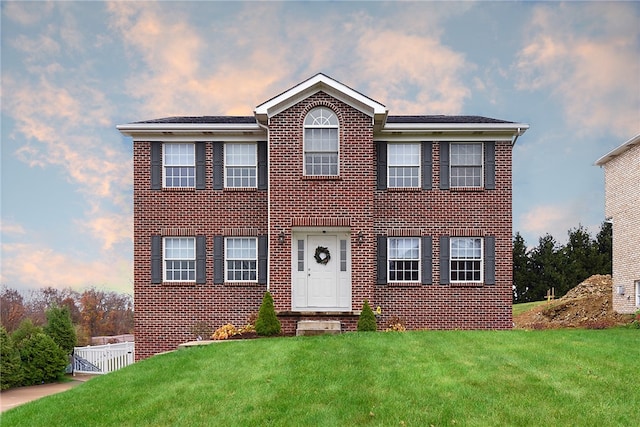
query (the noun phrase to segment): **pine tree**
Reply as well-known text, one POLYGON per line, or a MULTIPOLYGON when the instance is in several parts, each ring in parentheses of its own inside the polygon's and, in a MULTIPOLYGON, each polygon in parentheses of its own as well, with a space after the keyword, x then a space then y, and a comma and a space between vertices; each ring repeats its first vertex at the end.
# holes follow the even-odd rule
POLYGON ((367 300, 365 300, 363 306, 362 310, 357 323, 357 330, 361 332, 372 331, 377 331, 377 325, 375 316, 367 300))
POLYGON ((70 313, 68 307, 51 307, 46 313, 48 323, 44 328, 44 332, 52 338, 67 355, 72 354, 73 350, 77 343, 77 338, 74 326, 73 326, 70 313))
POLYGON ((3 326, 0 326, 0 390, 5 390, 9 388, 21 385, 22 378, 23 378, 20 354, 13 344, 13 341, 3 326))
POLYGON ((274 306, 274 302, 270 292, 266 291, 264 295, 255 324, 255 329, 258 335, 265 336, 271 336, 280 334, 281 330, 281 324, 276 315, 274 306))

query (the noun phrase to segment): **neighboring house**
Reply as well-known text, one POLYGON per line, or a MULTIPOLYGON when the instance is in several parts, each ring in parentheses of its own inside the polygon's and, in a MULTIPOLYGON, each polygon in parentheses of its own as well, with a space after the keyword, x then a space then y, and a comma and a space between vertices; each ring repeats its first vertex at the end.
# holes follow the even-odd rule
POLYGON ((597 160, 595 164, 604 168, 605 176, 605 216, 612 222, 613 236, 613 309, 619 313, 633 313, 640 310, 640 133, 597 160))
POLYGON ((134 272, 136 356, 141 359, 194 339, 193 326, 203 322, 214 329, 228 322, 241 326, 259 308, 265 290, 270 290, 285 333, 294 333, 298 320, 339 320, 343 330, 354 331, 364 301, 382 309, 379 328, 394 315, 403 319, 409 329, 508 329, 512 327, 512 147, 529 125, 475 116, 390 116, 385 106, 325 75, 318 74, 256 107, 253 116, 174 117, 119 125, 118 130, 134 139, 134 272))

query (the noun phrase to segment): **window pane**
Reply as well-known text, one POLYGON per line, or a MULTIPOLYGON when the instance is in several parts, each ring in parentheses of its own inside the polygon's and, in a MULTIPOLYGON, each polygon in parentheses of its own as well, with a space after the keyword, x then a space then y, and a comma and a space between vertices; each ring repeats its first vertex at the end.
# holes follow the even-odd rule
POLYGON ((420 254, 420 238, 389 238, 388 242, 389 248, 389 281, 419 281, 420 261, 419 262, 420 254))
POLYGON ((478 282, 482 280, 482 238, 451 238, 450 243, 451 259, 450 268, 450 277, 452 281, 457 281, 478 282))
POLYGON ((257 238, 227 238, 225 246, 227 272, 226 275, 228 281, 253 281, 257 280, 257 238))

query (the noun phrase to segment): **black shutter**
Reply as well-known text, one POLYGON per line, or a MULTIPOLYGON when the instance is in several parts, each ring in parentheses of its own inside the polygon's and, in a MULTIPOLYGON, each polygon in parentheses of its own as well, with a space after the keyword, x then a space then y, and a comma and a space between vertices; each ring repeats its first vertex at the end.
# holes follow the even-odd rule
POLYGON ((223 181, 224 177, 223 172, 224 161, 223 156, 223 142, 213 142, 213 189, 219 190, 223 188, 223 181))
POLYGON ((387 277, 387 236, 377 236, 377 284, 386 284, 388 280, 387 277))
POLYGON ((484 247, 485 254, 484 283, 487 285, 495 285, 495 236, 486 236, 484 240, 485 248, 484 247))
POLYGON ((151 283, 156 284, 162 283, 162 237, 159 235, 151 235, 151 283))
POLYGON ((195 171, 196 189, 201 190, 205 189, 206 185, 206 142, 197 142, 195 145, 195 171))
POLYGON ((440 160, 440 189, 450 189, 450 173, 449 142, 440 142, 439 146, 440 148, 439 158, 440 160))
POLYGON ((387 190, 387 143, 383 141, 378 141, 376 146, 377 154, 377 189, 382 190, 387 190))
POLYGON ((485 166, 484 164, 485 179, 484 188, 492 190, 495 189, 495 142, 484 142, 485 154, 485 166))
POLYGON ((223 236, 215 236, 214 239, 214 284, 220 284, 224 283, 224 277, 223 254, 223 243, 224 239, 223 236))
POLYGON ((440 263, 440 284, 450 284, 450 240, 449 236, 441 236, 439 240, 440 249, 440 255, 439 259, 440 263))
POLYGON ((267 274, 268 252, 268 236, 258 236, 258 284, 267 284, 267 274))
POLYGON ((421 244, 421 257, 422 267, 421 276, 422 274, 421 283, 424 285, 432 285, 432 236, 423 236, 421 244))
POLYGON ((196 237, 196 284, 206 284, 206 236, 200 235, 196 237))
POLYGON ((162 190, 162 142, 151 142, 151 190, 162 190))
POLYGON ((422 190, 432 190, 432 143, 428 141, 423 141, 421 145, 421 152, 422 174, 422 190))
POLYGON ((258 142, 257 147, 257 190, 266 190, 268 186, 268 166, 267 162, 268 157, 267 148, 268 150, 267 141, 258 142))

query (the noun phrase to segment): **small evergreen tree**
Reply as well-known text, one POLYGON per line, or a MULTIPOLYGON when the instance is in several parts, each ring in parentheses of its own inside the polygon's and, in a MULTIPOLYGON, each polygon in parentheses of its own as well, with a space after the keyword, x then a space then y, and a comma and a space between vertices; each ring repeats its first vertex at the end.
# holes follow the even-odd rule
POLYGON ((20 354, 13 344, 13 341, 3 326, 0 326, 0 390, 5 390, 9 388, 21 385, 22 377, 23 379, 20 354))
POLYGON ((52 338, 64 352, 68 355, 72 354, 73 350, 77 343, 77 337, 71 318, 70 312, 68 307, 51 307, 46 313, 48 323, 44 328, 44 332, 52 338))
POLYGON ((20 356, 22 363, 24 378, 23 385, 31 385, 58 381, 65 374, 65 369, 68 363, 65 353, 52 338, 44 333, 41 332, 31 335, 23 341, 20 350, 20 356))
POLYGON ((375 316, 367 300, 365 300, 363 306, 362 310, 357 323, 357 330, 360 332, 373 331, 377 331, 377 325, 375 316))
POLYGON ((258 335, 265 336, 270 336, 279 334, 281 331, 281 324, 276 315, 274 305, 273 298, 268 290, 264 295, 255 324, 255 329, 258 335))

